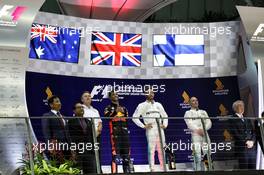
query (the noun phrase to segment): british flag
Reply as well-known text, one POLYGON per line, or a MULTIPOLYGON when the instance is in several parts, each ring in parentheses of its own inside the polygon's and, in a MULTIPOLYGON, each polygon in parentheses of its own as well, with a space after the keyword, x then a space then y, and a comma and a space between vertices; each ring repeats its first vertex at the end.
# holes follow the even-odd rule
POLYGON ((56 37, 58 36, 58 31, 57 27, 52 26, 48 25, 49 26, 37 24, 32 24, 31 33, 31 40, 35 38, 39 37, 40 41, 45 41, 46 38, 50 40, 53 44, 57 43, 56 37))
POLYGON ((142 35, 140 34, 117 33, 103 32, 92 32, 92 36, 91 57, 91 64, 94 65, 103 65, 126 66, 133 66, 137 67, 141 65, 141 57, 142 39, 142 35))

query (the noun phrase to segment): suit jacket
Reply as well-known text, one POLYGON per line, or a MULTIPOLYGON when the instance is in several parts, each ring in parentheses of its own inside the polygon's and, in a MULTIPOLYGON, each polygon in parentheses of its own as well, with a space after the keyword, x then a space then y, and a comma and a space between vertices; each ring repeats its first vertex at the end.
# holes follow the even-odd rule
POLYGON ((250 140, 255 141, 256 139, 256 138, 251 121, 252 120, 247 120, 245 117, 243 122, 242 118, 241 120, 236 114, 232 116, 237 119, 235 119, 229 120, 229 126, 230 132, 232 135, 234 139, 235 143, 235 150, 242 150, 246 149, 246 141, 250 140))
POLYGON ((57 117, 55 118, 43 118, 42 121, 42 129, 44 138, 46 143, 47 143, 48 139, 50 142, 52 138, 58 141, 59 142, 69 143, 70 141, 68 134, 67 121, 64 125, 60 117, 56 115, 52 112, 51 111, 42 115, 45 117, 57 117))
POLYGON ((86 118, 82 118, 85 122, 87 126, 85 129, 82 126, 80 120, 80 118, 72 118, 74 119, 70 119, 68 122, 69 133, 71 141, 77 144, 80 143, 92 143, 94 145, 93 139, 92 122, 86 118))
MULTIPOLYGON (((255 123, 256 137, 256 139, 259 143, 261 147, 263 153, 264 153, 264 149, 262 140, 260 128, 258 120, 256 120, 255 123)), ((262 124, 263 126, 264 128, 264 124, 262 124)))

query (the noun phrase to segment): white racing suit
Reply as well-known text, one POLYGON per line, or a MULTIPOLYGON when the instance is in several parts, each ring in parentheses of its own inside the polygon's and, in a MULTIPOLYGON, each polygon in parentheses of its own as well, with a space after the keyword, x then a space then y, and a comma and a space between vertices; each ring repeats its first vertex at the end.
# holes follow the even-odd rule
MULTIPOLYGON (((156 149, 158 153, 158 157, 161 168, 163 170, 164 155, 163 154, 162 149, 163 149, 160 143, 160 137, 158 129, 158 126, 156 118, 160 119, 158 120, 161 126, 162 123, 166 128, 168 125, 168 117, 163 107, 160 103, 156 102, 152 103, 147 101, 144 102, 139 104, 136 110, 133 115, 133 122, 138 126, 142 128, 147 124, 152 124, 152 128, 148 129, 146 129, 146 135, 148 143, 148 158, 150 166, 150 170, 154 172, 155 158, 155 151, 156 149), (143 117, 144 124, 140 121, 139 117, 143 117)), ((161 134, 161 138, 163 146, 164 148, 165 144, 165 140, 164 129, 160 128, 161 134)))
POLYGON ((208 135, 207 134, 208 142, 209 142, 207 145, 206 139, 206 135, 202 136, 201 136, 194 132, 195 130, 199 129, 203 129, 203 127, 202 122, 200 118, 208 118, 203 120, 206 131, 210 129, 212 125, 211 121, 208 116, 207 112, 203 110, 199 110, 191 109, 188 112, 187 110, 184 116, 184 119, 186 123, 188 128, 191 130, 192 134, 192 140, 193 148, 192 146, 193 151, 194 161, 194 168, 196 171, 200 171, 203 169, 202 162, 202 154, 201 150, 202 150, 204 155, 207 154, 208 154, 208 149, 210 149, 210 139, 208 135))

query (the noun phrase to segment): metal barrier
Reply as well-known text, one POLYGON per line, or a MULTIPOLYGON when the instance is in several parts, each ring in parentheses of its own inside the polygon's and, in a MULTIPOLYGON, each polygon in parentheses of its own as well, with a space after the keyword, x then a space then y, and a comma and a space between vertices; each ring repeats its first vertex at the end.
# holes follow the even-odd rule
MULTIPOLYGON (((85 131, 80 121, 81 117, 64 117, 67 126, 65 129, 68 135, 68 146, 59 142, 55 137, 51 138, 48 143, 45 137, 44 139, 42 119, 53 120, 58 120, 58 117, 30 117, 32 118, 23 117, 9 118, 1 117, 0 122, 10 120, 25 121, 27 139, 23 141, 26 145, 25 153, 28 152, 28 161, 31 170, 31 174, 34 174, 34 167, 36 151, 40 152, 43 156, 43 160, 50 161, 54 150, 49 148, 53 145, 58 151, 57 145, 66 147, 67 149, 62 149, 62 154, 68 158, 74 160, 75 164, 73 167, 81 170, 84 166, 88 165, 85 161, 89 161, 89 164, 94 160, 95 164, 93 164, 95 173, 111 173, 111 164, 116 163, 117 172, 120 173, 126 168, 120 168, 121 164, 129 163, 129 172, 149 172, 153 166, 151 162, 150 152, 153 146, 157 146, 158 153, 162 164, 154 166, 154 171, 170 172, 175 171, 185 171, 206 170, 210 171, 221 170, 250 169, 255 169, 256 148, 257 144, 264 145, 264 136, 263 119, 246 117, 242 119, 237 117, 222 116, 220 117, 211 117, 212 127, 208 129, 205 122, 209 118, 187 118, 191 120, 200 120, 203 132, 202 137, 196 134, 194 130, 187 127, 186 122, 184 117, 168 117, 168 126, 165 130, 161 129, 161 119, 154 118, 157 126, 156 128, 154 123, 151 133, 146 135, 145 129, 139 128, 133 123, 132 118, 127 118, 128 127, 119 125, 125 130, 119 130, 109 123, 109 118, 101 117, 103 124, 103 129, 101 135, 101 142, 99 146, 96 133, 93 118, 88 122, 85 131), (32 139, 31 123, 39 142, 35 143, 32 139), (126 129, 128 132, 128 139, 122 137, 126 129), (127 144, 131 148, 127 156, 126 148, 127 144), (81 134, 88 136, 83 140, 81 134), (197 165, 202 167, 202 169, 195 169, 197 165), (74 128, 80 128, 80 131, 74 130, 74 128), (70 155, 66 156, 67 150, 70 155), (151 145, 147 143, 155 143, 151 145)), ((8 147, 11 142, 5 143, 2 135, 0 148, 8 147)), ((56 129, 63 131, 62 127, 56 129)), ((60 162, 58 166, 64 163, 60 162)), ((116 127, 120 127, 117 123, 116 127)), ((12 138, 15 140, 20 138, 12 138)))

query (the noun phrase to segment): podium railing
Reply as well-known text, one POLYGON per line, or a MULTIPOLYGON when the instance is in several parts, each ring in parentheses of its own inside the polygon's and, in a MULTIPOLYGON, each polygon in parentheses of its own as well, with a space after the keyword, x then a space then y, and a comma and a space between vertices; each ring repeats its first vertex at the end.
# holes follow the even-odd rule
MULTIPOLYGON (((29 166, 31 170, 31 174, 34 174, 34 167, 36 152, 41 153, 48 164, 51 159, 51 153, 54 153, 54 149, 50 149, 52 145, 56 145, 64 146, 63 153, 70 152, 68 158, 76 164, 72 167, 89 172, 91 169, 86 170, 79 164, 80 160, 85 166, 85 161, 89 161, 94 160, 94 167, 90 167, 96 174, 105 173, 111 173, 111 164, 116 162, 118 174, 126 170, 121 168, 121 164, 125 164, 126 155, 129 159, 129 172, 141 172, 158 171, 162 172, 183 171, 208 171, 223 170, 252 169, 256 168, 257 145, 264 145, 264 136, 263 119, 251 117, 240 118, 228 116, 210 117, 212 123, 212 127, 206 130, 204 118, 187 118, 196 122, 201 121, 201 127, 204 132, 202 137, 196 134, 192 127, 190 130, 185 123, 184 117, 168 117, 168 127, 163 130, 161 126, 162 122, 161 119, 152 118, 155 123, 152 124, 152 130, 147 131, 135 125, 131 117, 126 118, 127 123, 128 139, 117 139, 122 137, 126 127, 115 135, 111 135, 116 128, 109 128, 110 118, 101 117, 103 124, 103 128, 99 138, 94 123, 94 118, 90 118, 91 122, 86 127, 90 128, 91 133, 84 132, 88 139, 84 139, 75 133, 83 133, 83 130, 76 132, 69 129, 69 121, 78 120, 82 117, 64 117, 66 128, 54 128, 59 134, 65 129, 71 141, 66 145, 60 144, 61 138, 56 139, 55 135, 47 142, 44 137, 42 119, 57 120, 57 117, 39 117, 14 117, 10 118, 1 116, 0 121, 2 124, 6 120, 14 119, 24 121, 26 127, 25 134, 27 139, 21 142, 20 138, 9 138, 2 135, 0 143, 0 147, 10 146, 25 143, 25 152, 20 157, 21 159, 28 160, 29 166), (155 145, 161 160, 161 165, 152 165, 150 160, 153 155, 150 153, 155 145), (129 145, 129 155, 124 151, 127 148, 123 145, 129 145), (38 142, 32 137, 36 135, 38 142), (113 151, 117 156, 112 156, 113 151), (196 169, 197 164, 201 169, 196 169), (33 125, 34 134, 31 129, 33 125), (123 141, 128 140, 128 144, 123 141), (16 139, 20 141, 16 143, 16 139), (159 147, 164 148, 159 150, 159 147), (72 154, 74 155, 72 160, 72 154), (154 143, 154 145, 149 144, 154 143)), ((75 125, 79 125, 79 123, 71 122, 75 125)), ((154 162, 158 162, 157 155, 154 162)), ((15 161, 20 162, 19 158, 15 161)), ((16 151, 14 147, 13 151, 16 151)))

